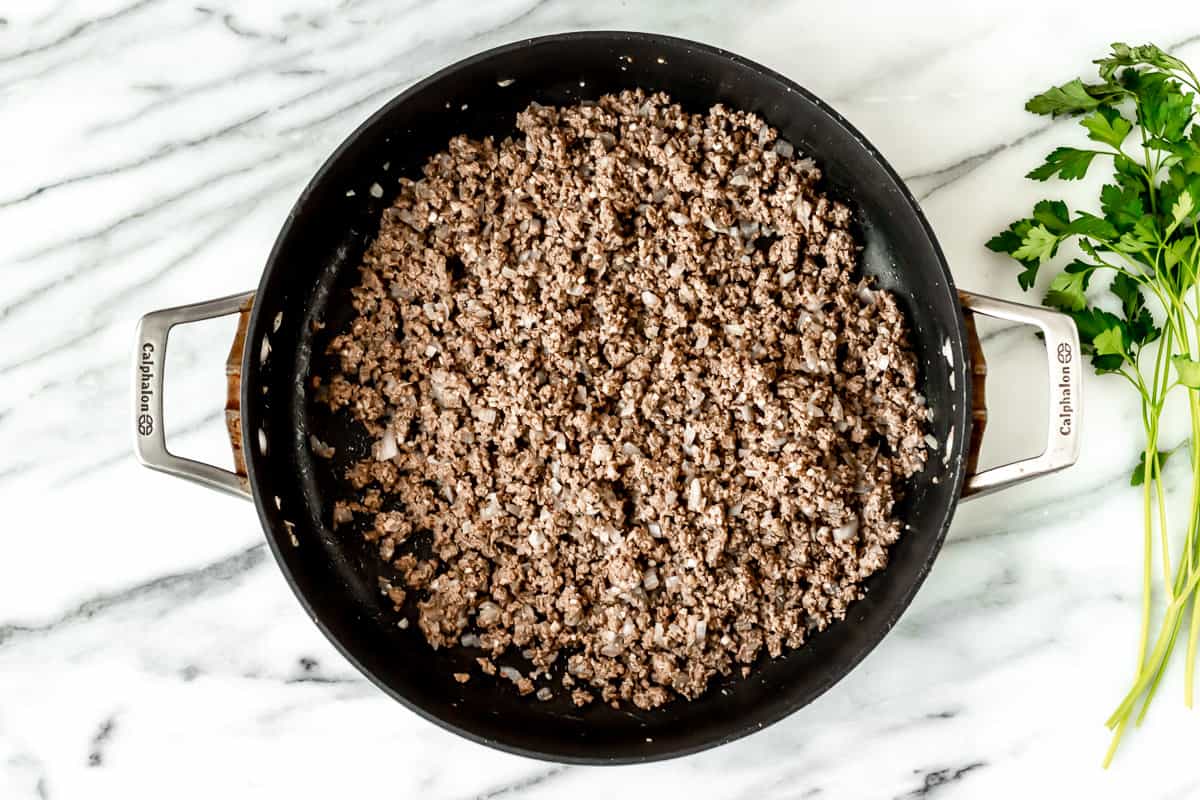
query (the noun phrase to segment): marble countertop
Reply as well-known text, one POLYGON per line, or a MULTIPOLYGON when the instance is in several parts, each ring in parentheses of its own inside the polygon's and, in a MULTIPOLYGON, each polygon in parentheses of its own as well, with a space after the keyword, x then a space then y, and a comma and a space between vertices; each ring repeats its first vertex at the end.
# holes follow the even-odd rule
MULTIPOLYGON (((1200 797, 1200 772, 1194 766, 1200 718, 1183 708, 1181 668, 1171 672, 1143 728, 1129 736, 1112 770, 1099 769, 1108 736, 1102 724, 1133 672, 1140 597, 1140 495, 1127 484, 1139 450, 1135 399, 1116 379, 1086 377, 1082 461, 1066 472, 963 505, 932 574, 893 633, 845 680, 801 713, 744 740, 689 758, 631 768, 564 767, 505 755, 454 737, 388 700, 341 659, 301 611, 270 558, 250 505, 137 467, 131 454, 128 406, 133 325, 148 310, 251 289, 284 216, 310 175, 347 133, 402 87, 444 65, 504 41, 569 29, 618 28, 663 32, 716 44, 782 71, 835 106, 875 143, 918 194, 963 288, 1019 300, 1013 267, 981 244, 1047 190, 1020 177, 1073 129, 1022 112, 1028 94, 1082 73, 1114 38, 1154 41, 1200 63, 1200 15, 1190 3, 1160 3, 1139 18, 1112 8, 1080 16, 1068 2, 821 3, 783 0, 633 2, 410 0, 395 1, 47 0, 0 6, 0 500, 0 798, 242 797, 599 798, 613 795, 706 798, 997 798, 1017 795, 1164 798, 1200 797)), ((228 464, 220 405, 230 320, 183 328, 173 336, 166 394, 172 447, 183 454, 228 464)), ((1045 424, 1043 361, 1028 330, 990 328, 985 343, 992 371, 985 463, 1033 453, 1045 424)), ((1054 187, 1063 197, 1085 200, 1093 186, 1054 187)), ((1167 474, 1187 500, 1183 463, 1167 474)), ((1167 438, 1186 439, 1182 423, 1167 438)))

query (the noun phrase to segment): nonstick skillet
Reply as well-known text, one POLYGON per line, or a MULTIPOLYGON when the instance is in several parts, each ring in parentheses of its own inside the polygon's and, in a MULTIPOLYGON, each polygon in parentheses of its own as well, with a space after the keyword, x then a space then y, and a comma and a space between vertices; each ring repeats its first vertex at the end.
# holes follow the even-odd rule
POLYGON ((905 185, 876 149, 835 111, 794 82, 755 63, 716 48, 680 39, 636 33, 586 31, 515 42, 458 62, 401 93, 352 133, 311 180, 285 221, 254 292, 150 313, 138 325, 134 411, 136 453, 144 465, 253 500, 276 561, 307 613, 344 656, 385 692, 430 720, 476 741, 519 754, 579 763, 620 763, 655 760, 699 751, 749 734, 802 708, 851 671, 897 622, 934 562, 959 500, 1067 467, 1077 458, 1080 381, 1079 343, 1072 320, 1056 312, 958 292, 931 228, 905 185), (577 710, 563 691, 548 703, 520 697, 510 688, 481 678, 459 685, 451 673, 468 670, 476 653, 462 648, 433 651, 416 628, 399 629, 391 603, 378 592, 379 558, 360 537, 330 530, 341 467, 370 448, 361 428, 310 406, 305 378, 320 368, 328 339, 350 319, 349 288, 357 281, 357 265, 395 191, 397 175, 418 176, 421 164, 457 133, 500 138, 514 134, 516 113, 530 103, 569 104, 630 87, 665 91, 690 111, 704 111, 717 102, 759 114, 823 169, 827 191, 852 207, 859 227, 863 269, 895 294, 911 325, 935 437, 946 446, 913 481, 897 511, 908 532, 892 548, 888 567, 865 582, 866 597, 851 606, 847 618, 780 659, 763 658, 749 677, 717 679, 704 697, 646 712, 597 704, 577 710), (1050 412, 1045 450, 1034 458, 977 473, 973 462, 983 427, 983 361, 973 334, 971 312, 1037 326, 1044 335, 1049 366, 1050 412), (229 314, 242 314, 230 360, 227 414, 237 473, 176 456, 167 451, 161 403, 167 336, 172 325, 229 314), (334 463, 313 457, 309 433, 336 447, 334 463))

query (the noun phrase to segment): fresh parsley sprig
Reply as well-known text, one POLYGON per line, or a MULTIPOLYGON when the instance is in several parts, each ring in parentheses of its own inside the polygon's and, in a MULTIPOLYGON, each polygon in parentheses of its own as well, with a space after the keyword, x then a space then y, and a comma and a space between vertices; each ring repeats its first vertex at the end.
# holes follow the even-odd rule
POLYGON ((1040 270, 1057 256, 1062 245, 1072 242, 1083 256, 1067 263, 1051 277, 1043 302, 1072 316, 1079 330, 1081 342, 1097 371, 1121 376, 1139 393, 1146 446, 1130 482, 1143 488, 1143 604, 1137 670, 1131 687, 1106 723, 1115 732, 1104 762, 1108 766, 1131 719, 1143 721, 1188 614, 1184 702, 1193 705, 1196 654, 1200 636, 1200 369, 1200 227, 1200 126, 1194 121, 1200 80, 1186 63, 1155 46, 1114 43, 1109 55, 1096 61, 1100 81, 1090 84, 1076 79, 1037 95, 1025 105, 1029 112, 1053 117, 1077 116, 1094 147, 1057 147, 1026 176, 1034 180, 1080 180, 1101 162, 1111 165, 1112 179, 1099 191, 1099 214, 1070 209, 1062 200, 1038 201, 1029 216, 1016 221, 986 244, 991 250, 1009 255, 1022 265, 1017 280, 1024 291, 1034 287, 1040 270), (1159 437, 1166 398, 1179 387, 1186 392, 1191 421, 1191 500, 1182 550, 1172 557, 1162 472, 1168 453, 1160 448, 1159 437), (1156 540, 1167 602, 1158 634, 1151 644, 1151 602, 1156 540))

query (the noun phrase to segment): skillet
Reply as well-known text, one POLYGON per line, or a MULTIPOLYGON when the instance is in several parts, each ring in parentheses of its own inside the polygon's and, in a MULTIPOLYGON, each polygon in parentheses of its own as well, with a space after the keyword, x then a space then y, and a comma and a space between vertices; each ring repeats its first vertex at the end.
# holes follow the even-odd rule
POLYGON ((880 153, 838 113, 791 80, 736 55, 687 40, 640 33, 583 31, 515 42, 455 63, 399 94, 353 132, 317 172, 284 222, 255 292, 153 312, 138 326, 134 408, 135 448, 140 461, 152 468, 253 500, 275 560, 306 611, 339 651, 379 688, 419 714, 463 736, 513 753, 561 761, 594 764, 651 761, 695 752, 747 735, 800 709, 848 674, 889 632, 918 590, 940 549, 958 501, 1066 467, 1077 459, 1080 398, 1079 343, 1073 322, 1061 313, 958 292, 937 240, 914 198, 880 153), (372 545, 329 525, 342 467, 370 450, 362 428, 309 404, 305 377, 323 369, 327 340, 350 320, 349 289, 357 280, 357 266, 397 188, 396 176, 418 176, 422 163, 456 134, 502 138, 515 132, 515 114, 531 102, 562 105, 633 87, 666 91, 689 111, 704 111, 717 102, 761 115, 825 173, 825 191, 853 208, 865 272, 894 293, 908 319, 935 435, 944 448, 911 483, 896 511, 907 531, 891 549, 889 566, 865 582, 866 596, 851 606, 847 618, 776 660, 763 657, 749 677, 718 678, 704 697, 647 711, 596 704, 577 710, 563 691, 549 702, 534 701, 484 678, 460 685, 450 676, 473 665, 474 652, 464 648, 434 651, 414 626, 404 631, 376 583, 383 567, 372 545), (1033 458, 978 473, 974 461, 986 417, 982 399, 986 368, 973 333, 972 312, 1038 326, 1047 345, 1050 421, 1044 452, 1033 458), (171 326, 227 314, 242 315, 230 358, 227 415, 237 470, 233 472, 173 455, 167 449, 161 407, 167 336, 171 326), (310 432, 337 449, 332 467, 310 451, 310 432), (386 188, 379 198, 370 189, 375 182, 386 188))

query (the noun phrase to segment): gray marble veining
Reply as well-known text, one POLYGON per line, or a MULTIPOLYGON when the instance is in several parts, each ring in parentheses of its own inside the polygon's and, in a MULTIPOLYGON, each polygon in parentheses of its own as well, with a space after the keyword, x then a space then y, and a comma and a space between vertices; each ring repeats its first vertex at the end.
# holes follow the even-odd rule
MULTIPOLYGON (((349 131, 404 86, 470 53, 525 36, 579 28, 638 28, 704 40, 769 64, 829 100, 877 145, 919 195, 962 287, 1019 300, 1011 266, 981 248, 984 240, 1047 191, 1020 178, 1052 145, 1076 135, 1069 120, 1049 123, 1021 112, 1027 94, 1081 73, 1114 37, 1155 40, 1200 61, 1200 15, 1187 2, 1156 3, 1154 15, 1133 16, 1099 1, 1082 17, 1067 3, 820 3, 780 0, 589 3, 575 0, 174 2, 167 0, 64 0, 0 5, 0 334, 0 496, 6 511, 0 565, 0 798, 179 796, 394 796, 430 798, 597 798, 615 795, 706 798, 962 798, 1073 795, 1168 798, 1200 796, 1200 772, 1188 769, 1199 721, 1182 707, 1180 671, 1171 672, 1146 725, 1128 739, 1112 771, 1097 767, 1108 737, 1101 723, 1131 676, 1139 601, 1140 497, 1126 485, 1138 448, 1135 401, 1115 380, 1087 377, 1082 462, 1066 473, 964 505, 933 573, 895 631, 852 675, 802 713, 746 739, 698 756, 648 766, 596 769, 542 764, 486 750, 445 733, 382 696, 336 654, 298 607, 268 556, 250 506, 135 467, 129 448, 128 367, 134 321, 147 310, 251 289, 289 206, 318 165, 349 131)), ((214 322, 172 337, 167 428, 178 451, 227 464, 220 405, 230 325, 214 322)), ((1032 335, 1005 329, 987 337, 994 416, 983 456, 992 463, 1029 453, 1041 439, 1040 357, 1032 335)), ((1175 505, 1187 500, 1183 468, 1169 473, 1175 505)), ((1093 186, 1071 186, 1057 193, 1085 202, 1093 186)), ((1181 419, 1164 434, 1170 442, 1187 439, 1181 419)))

